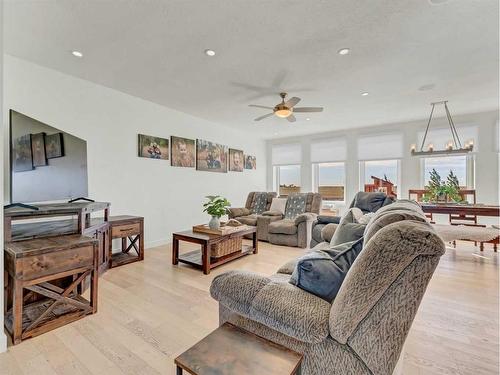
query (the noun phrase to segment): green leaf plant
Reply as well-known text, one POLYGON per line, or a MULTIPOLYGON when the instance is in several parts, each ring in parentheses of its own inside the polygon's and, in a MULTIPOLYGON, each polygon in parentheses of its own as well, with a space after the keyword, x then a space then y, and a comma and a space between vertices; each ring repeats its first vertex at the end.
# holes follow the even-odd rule
POLYGON ((209 215, 214 216, 219 218, 224 215, 228 213, 228 208, 231 204, 227 199, 220 196, 205 196, 209 201, 203 204, 203 212, 207 212, 209 215))

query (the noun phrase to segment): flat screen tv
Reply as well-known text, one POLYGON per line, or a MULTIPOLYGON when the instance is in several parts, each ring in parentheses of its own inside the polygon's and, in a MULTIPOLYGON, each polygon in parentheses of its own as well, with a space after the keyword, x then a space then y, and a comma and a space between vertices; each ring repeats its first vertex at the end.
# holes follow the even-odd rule
POLYGON ((36 120, 11 109, 10 114, 10 199, 11 203, 32 203, 50 201, 59 201, 88 196, 87 159, 87 146, 86 141, 36 120))

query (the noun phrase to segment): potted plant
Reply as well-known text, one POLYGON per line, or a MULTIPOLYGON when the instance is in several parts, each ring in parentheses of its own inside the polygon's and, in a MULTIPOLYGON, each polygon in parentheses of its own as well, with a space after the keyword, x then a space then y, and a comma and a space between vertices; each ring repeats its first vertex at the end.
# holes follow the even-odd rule
POLYGON ((227 214, 230 203, 227 199, 220 196, 207 196, 209 201, 203 204, 203 212, 207 212, 212 217, 208 224, 210 229, 216 230, 220 228, 220 217, 227 214))
POLYGON ((450 201, 459 202, 461 201, 461 197, 459 193, 460 188, 458 179, 455 174, 451 170, 448 176, 446 182, 442 180, 438 172, 434 168, 430 173, 429 185, 425 187, 427 191, 423 198, 424 201, 429 202, 445 203, 450 201))

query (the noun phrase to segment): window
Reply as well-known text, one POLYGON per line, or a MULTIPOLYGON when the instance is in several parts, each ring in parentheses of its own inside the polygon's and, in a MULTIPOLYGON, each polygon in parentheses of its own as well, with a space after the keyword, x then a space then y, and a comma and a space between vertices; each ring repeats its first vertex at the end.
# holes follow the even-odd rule
POLYGON ((301 172, 300 165, 287 165, 285 166, 275 166, 273 171, 274 175, 274 190, 277 191, 280 196, 286 196, 291 194, 300 192, 301 178, 301 172))
POLYGON ((423 175, 424 186, 428 186, 430 173, 434 168, 441 177, 442 181, 446 179, 451 170, 457 177, 461 187, 473 187, 472 169, 473 163, 473 156, 461 155, 455 156, 447 156, 424 158, 423 161, 423 165, 424 177, 423 175))
POLYGON ((393 195, 397 196, 399 183, 399 160, 373 160, 360 162, 360 178, 362 186, 360 187, 363 191, 370 192, 381 191, 389 195, 393 195))
POLYGON ((345 163, 341 162, 334 162, 332 163, 319 163, 313 164, 313 185, 315 191, 321 194, 323 201, 345 201, 345 163))

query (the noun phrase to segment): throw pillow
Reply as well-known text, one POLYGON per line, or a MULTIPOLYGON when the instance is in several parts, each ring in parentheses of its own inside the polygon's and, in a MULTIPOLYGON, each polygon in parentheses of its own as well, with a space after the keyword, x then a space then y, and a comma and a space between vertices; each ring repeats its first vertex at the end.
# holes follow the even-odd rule
POLYGON ((306 194, 296 194, 288 196, 285 211, 285 218, 293 220, 299 215, 305 212, 306 202, 306 194))
POLYGON ((267 201, 267 193, 265 192, 257 192, 254 194, 254 198, 253 203, 251 209, 252 213, 260 215, 261 214, 265 211, 266 211, 267 201))
POLYGON ((361 224, 356 221, 355 216, 357 213, 355 209, 350 209, 342 218, 331 239, 330 244, 331 246, 335 246, 343 243, 348 242, 359 240, 363 235, 367 224, 361 224))
POLYGON ((352 264, 363 248, 363 238, 358 240, 346 243, 325 251, 317 250, 307 254, 303 257, 299 258, 292 274, 289 282, 294 285, 331 303, 335 298, 352 264))
POLYGON ((271 204, 269 211, 276 211, 281 213, 282 214, 286 213, 285 212, 286 205, 287 201, 287 198, 273 198, 271 204))

